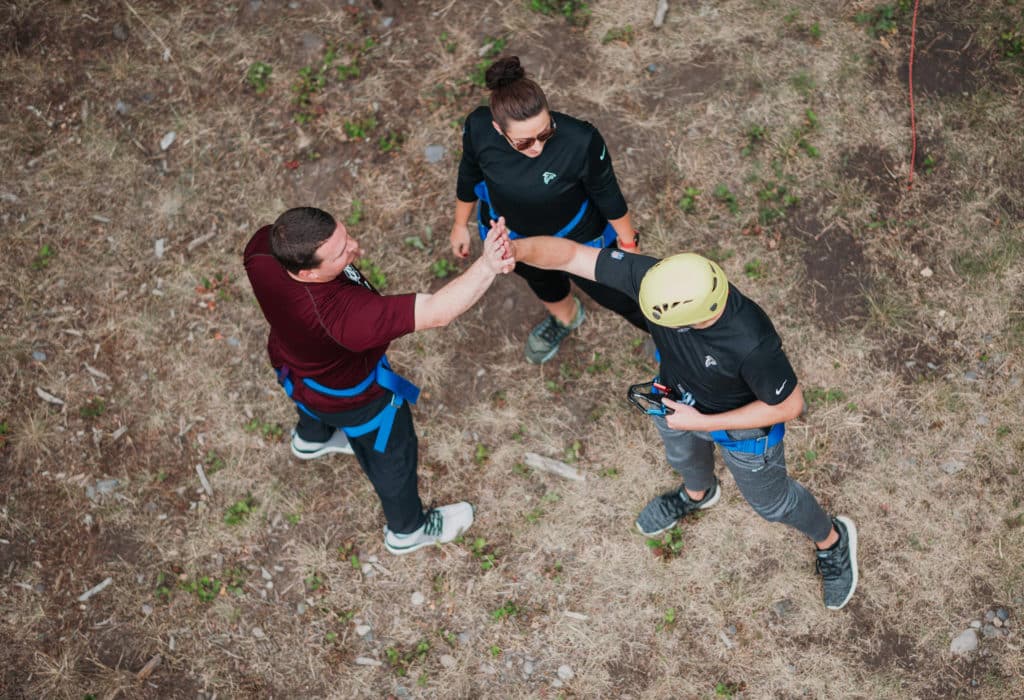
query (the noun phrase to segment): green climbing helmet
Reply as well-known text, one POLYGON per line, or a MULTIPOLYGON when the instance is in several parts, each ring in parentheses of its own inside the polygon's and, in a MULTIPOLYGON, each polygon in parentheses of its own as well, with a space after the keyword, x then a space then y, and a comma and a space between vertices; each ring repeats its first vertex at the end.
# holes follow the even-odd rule
POLYGON ((700 255, 693 253, 682 253, 663 259, 648 270, 641 282, 639 294, 639 303, 644 316, 654 324, 670 327, 680 327, 698 324, 713 317, 723 309, 728 295, 728 284, 726 276, 718 264, 700 255))

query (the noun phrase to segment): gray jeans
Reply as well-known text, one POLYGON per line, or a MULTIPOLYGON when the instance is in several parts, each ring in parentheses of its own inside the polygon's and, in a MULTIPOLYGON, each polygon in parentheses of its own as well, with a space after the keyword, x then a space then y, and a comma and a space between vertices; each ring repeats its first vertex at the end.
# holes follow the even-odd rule
MULTIPOLYGON (((760 516, 771 522, 781 522, 798 530, 815 542, 825 540, 832 528, 832 522, 811 493, 788 475, 786 468, 784 440, 759 455, 722 449, 723 459, 745 499, 760 516)), ((669 428, 664 416, 652 416, 664 443, 667 460, 674 470, 683 477, 685 486, 692 491, 702 491, 714 486, 714 441, 707 432, 680 431, 669 428)), ((732 439, 747 439, 765 436, 765 431, 761 429, 727 431, 732 439)))

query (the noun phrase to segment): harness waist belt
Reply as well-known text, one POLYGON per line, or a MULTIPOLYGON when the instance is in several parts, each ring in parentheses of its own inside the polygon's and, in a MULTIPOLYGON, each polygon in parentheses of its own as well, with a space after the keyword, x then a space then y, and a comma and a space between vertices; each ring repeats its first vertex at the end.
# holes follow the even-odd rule
MULTIPOLYGON (((380 360, 368 377, 355 386, 345 389, 336 389, 325 386, 309 378, 301 378, 302 383, 310 389, 324 395, 334 397, 354 397, 362 394, 375 383, 392 393, 389 403, 369 421, 355 426, 344 426, 340 429, 349 437, 358 437, 376 430, 377 434, 373 448, 382 454, 385 450, 397 412, 405 400, 414 405, 418 401, 420 390, 413 383, 392 371, 386 357, 382 356, 380 360)), ((318 416, 307 407, 293 397, 294 389, 290 368, 284 366, 275 369, 278 380, 287 394, 304 413, 319 420, 318 416)))
POLYGON ((710 435, 717 444, 730 451, 748 453, 758 455, 764 454, 767 450, 781 442, 785 433, 785 423, 777 423, 771 427, 768 433, 761 437, 742 440, 736 440, 729 437, 726 431, 710 431, 710 435))
MULTIPOLYGON (((566 237, 581 221, 589 206, 589 200, 584 200, 576 215, 563 227, 551 236, 562 238, 566 237)), ((616 232, 609 222, 599 237, 582 244, 592 247, 601 248, 611 245, 616 239, 616 232)), ((474 188, 474 192, 480 201, 486 203, 490 209, 492 216, 496 221, 501 215, 494 209, 490 199, 486 182, 480 181, 474 188)), ((490 225, 484 219, 482 210, 478 207, 478 227, 481 240, 485 239, 490 225)), ((515 239, 523 237, 523 235, 509 229, 508 231, 510 239, 515 239)))

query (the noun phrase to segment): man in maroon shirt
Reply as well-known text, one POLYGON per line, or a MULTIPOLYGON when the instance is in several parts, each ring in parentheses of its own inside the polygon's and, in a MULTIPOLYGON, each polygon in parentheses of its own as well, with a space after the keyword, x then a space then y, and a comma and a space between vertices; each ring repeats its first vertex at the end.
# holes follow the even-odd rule
POLYGON ((473 507, 464 501, 424 512, 417 485, 418 443, 409 406, 418 397, 418 389, 392 371, 384 355, 391 341, 413 331, 445 326, 473 305, 489 287, 497 274, 509 272, 514 265, 506 236, 496 228, 488 235, 481 257, 464 272, 433 294, 380 295, 352 264, 361 254, 358 242, 326 212, 310 207, 286 210, 273 225, 260 228, 245 247, 244 264, 258 302, 270 326, 267 351, 283 388, 296 403, 299 418, 292 439, 292 453, 305 460, 332 453, 354 454, 379 495, 386 518, 385 547, 394 554, 410 552, 427 545, 451 541, 473 523, 473 507))

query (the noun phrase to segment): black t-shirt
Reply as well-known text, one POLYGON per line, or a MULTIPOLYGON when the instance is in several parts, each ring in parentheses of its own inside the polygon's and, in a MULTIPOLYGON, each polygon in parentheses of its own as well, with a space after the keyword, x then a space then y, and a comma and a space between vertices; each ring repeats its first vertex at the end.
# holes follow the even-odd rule
MULTIPOLYGON (((647 322, 648 327, 661 356, 660 380, 680 393, 682 403, 693 405, 704 414, 717 414, 738 408, 757 400, 773 406, 789 397, 797 383, 797 377, 782 348, 781 340, 764 311, 730 284, 728 297, 723 315, 707 329, 673 329, 647 322)), ((596 267, 596 281, 638 299, 640 285, 645 273, 659 260, 647 256, 626 253, 612 249, 603 249, 599 255, 596 267)))
MULTIPOLYGON (((463 134, 463 152, 459 167, 456 198, 464 202, 475 202, 474 186, 481 181, 486 182, 493 210, 505 217, 508 228, 521 236, 552 235, 571 222, 585 201, 591 200, 584 216, 566 237, 586 243, 602 234, 609 219, 619 219, 629 211, 617 183, 607 147, 594 125, 557 112, 550 113, 558 129, 537 158, 530 158, 517 151, 493 127, 489 107, 479 107, 466 118, 463 134)), ((482 202, 484 221, 496 217, 482 202)))

